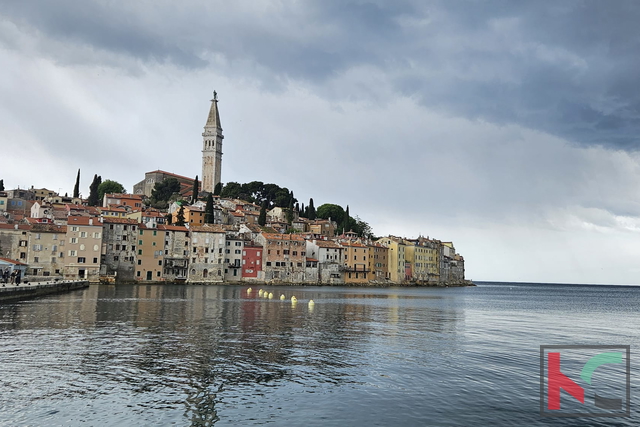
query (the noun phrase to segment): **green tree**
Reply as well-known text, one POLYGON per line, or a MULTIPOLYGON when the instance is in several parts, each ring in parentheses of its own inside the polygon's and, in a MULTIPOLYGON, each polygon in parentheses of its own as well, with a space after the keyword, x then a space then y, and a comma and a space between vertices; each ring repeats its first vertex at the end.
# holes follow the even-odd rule
POLYGON ((307 217, 310 220, 315 220, 316 218, 316 211, 314 206, 314 202, 312 198, 310 198, 307 217))
POLYGON ((239 198, 242 188, 241 184, 240 184, 236 182, 228 182, 223 188, 220 194, 221 197, 226 198, 239 198))
POLYGON ((179 181, 175 178, 171 177, 172 178, 167 178, 160 182, 156 182, 152 191, 151 196, 151 206, 158 208, 166 208, 168 205, 168 201, 175 195, 179 194, 180 190, 180 185, 179 181))
POLYGON ((183 226, 185 225, 184 206, 181 205, 177 215, 176 218, 176 223, 174 223, 178 226, 183 226))
POLYGON ((286 210, 286 220, 289 225, 291 225, 293 221, 294 217, 294 212, 293 197, 291 197, 288 208, 286 210))
POLYGON ((205 212, 205 223, 209 224, 213 224, 214 222, 214 210, 213 197, 210 193, 207 197, 205 212))
POLYGON ((193 186, 192 191, 192 198, 191 202, 194 203, 198 200, 199 188, 199 184, 198 175, 196 175, 193 186))
POLYGON ((90 206, 98 206, 100 199, 99 201, 98 189, 102 181, 101 177, 96 174, 90 186, 89 191, 89 196, 86 203, 90 206))
POLYGON ((173 218, 172 214, 168 213, 165 216, 166 221, 167 225, 171 225, 172 224, 172 220, 173 218))
POLYGON ((345 213, 342 207, 338 205, 332 204, 323 204, 316 210, 317 218, 326 219, 330 218, 334 221, 339 222, 343 220, 345 213))
POLYGON ((223 184, 220 182, 218 182, 215 187, 213 195, 216 196, 220 196, 221 192, 222 192, 223 184))
POLYGON ((101 201, 103 200, 105 194, 121 193, 123 194, 127 192, 123 185, 115 181, 111 180, 106 180, 100 183, 98 187, 98 200, 101 201))
POLYGON ((368 238, 372 238, 373 236, 373 231, 370 225, 366 222, 362 220, 357 216, 356 215, 356 219, 352 218, 350 219, 355 221, 355 225, 353 228, 354 232, 356 232, 359 236, 368 238))
POLYGON ((3 179, 0 179, 0 191, 4 191, 5 190, 4 183, 3 179))
POLYGON ((79 194, 80 176, 80 169, 78 169, 77 176, 73 192, 73 197, 75 198, 79 198, 79 194))
POLYGON ((349 228, 351 224, 350 223, 349 206, 347 205, 345 212, 345 216, 344 214, 342 229, 343 227, 343 232, 346 232, 351 231, 351 228, 349 228))
POLYGON ((267 205, 268 203, 265 199, 262 204, 258 220, 259 225, 264 227, 266 225, 266 221, 267 205))

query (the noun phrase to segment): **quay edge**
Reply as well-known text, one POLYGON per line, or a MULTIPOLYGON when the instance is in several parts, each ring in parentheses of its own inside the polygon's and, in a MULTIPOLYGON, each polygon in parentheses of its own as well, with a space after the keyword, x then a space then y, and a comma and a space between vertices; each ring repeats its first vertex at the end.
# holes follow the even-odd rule
POLYGON ((76 280, 72 281, 63 281, 27 283, 22 283, 18 285, 5 284, 5 286, 0 286, 0 303, 12 301, 29 299, 51 294, 59 293, 63 293, 75 290, 87 288, 90 283, 86 280, 76 280))

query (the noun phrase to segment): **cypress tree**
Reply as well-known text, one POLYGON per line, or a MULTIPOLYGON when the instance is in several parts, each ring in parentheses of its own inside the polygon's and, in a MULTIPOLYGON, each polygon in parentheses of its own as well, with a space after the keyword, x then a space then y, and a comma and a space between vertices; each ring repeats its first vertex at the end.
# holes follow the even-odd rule
POLYGON ((3 179, 0 179, 0 191, 4 191, 5 187, 4 189, 4 184, 3 179))
POLYGON ((311 220, 315 220, 316 218, 316 211, 314 205, 313 199, 311 197, 310 199, 308 209, 308 219, 311 220))
POLYGON ((213 224, 214 222, 214 212, 213 201, 213 197, 210 193, 207 198, 205 212, 205 223, 209 224, 213 224))
POLYGON ((286 212, 286 219, 289 225, 291 225, 294 217, 294 210, 293 197, 291 197, 289 203, 289 205, 286 212))
POLYGON ((184 206, 181 205, 177 215, 176 218, 176 223, 174 223, 178 226, 184 226, 185 224, 184 210, 184 206))
POLYGON ((300 214, 304 217, 306 218, 307 216, 307 209, 306 211, 305 206, 303 202, 301 205, 301 207, 300 214))
POLYGON ((258 220, 258 224, 261 226, 265 226, 267 224, 266 223, 267 201, 263 201, 261 209, 258 220))
POLYGON ((88 199, 87 200, 87 204, 90 206, 98 206, 99 203, 98 188, 102 182, 101 177, 96 174, 90 186, 90 190, 88 199))
POLYGON ((165 215, 166 221, 167 221, 167 225, 171 225, 172 223, 172 214, 169 213, 165 215))
POLYGON ((343 233, 349 231, 351 231, 346 229, 348 226, 349 228, 350 221, 349 208, 348 204, 345 211, 345 215, 343 223, 343 233))
POLYGON ((199 186, 198 175, 196 175, 193 186, 192 193, 192 203, 194 203, 198 200, 199 186))
POLYGON ((220 182, 218 183, 217 183, 214 189, 214 191, 213 195, 216 196, 220 196, 221 192, 222 192, 223 186, 221 182, 220 182))
POLYGON ((75 198, 79 198, 79 194, 80 176, 80 169, 78 169, 77 176, 73 192, 73 197, 75 198))

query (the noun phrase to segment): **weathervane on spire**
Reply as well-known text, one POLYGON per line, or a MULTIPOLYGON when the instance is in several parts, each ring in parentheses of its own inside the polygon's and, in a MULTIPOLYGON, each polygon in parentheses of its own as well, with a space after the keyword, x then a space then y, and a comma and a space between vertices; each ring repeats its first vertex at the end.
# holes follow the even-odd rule
POLYGON ((213 94, 213 100, 215 101, 219 100, 217 98, 217 93, 214 89, 213 94))

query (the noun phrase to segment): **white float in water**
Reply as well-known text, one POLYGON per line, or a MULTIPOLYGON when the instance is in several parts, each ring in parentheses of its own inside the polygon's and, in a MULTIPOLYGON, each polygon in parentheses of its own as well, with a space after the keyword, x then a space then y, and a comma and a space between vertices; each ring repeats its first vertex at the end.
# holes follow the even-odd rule
POLYGON ((268 295, 268 299, 273 299, 273 293, 270 292, 268 295))
POLYGON ((280 300, 285 300, 286 298, 284 294, 283 293, 280 297, 280 300))

